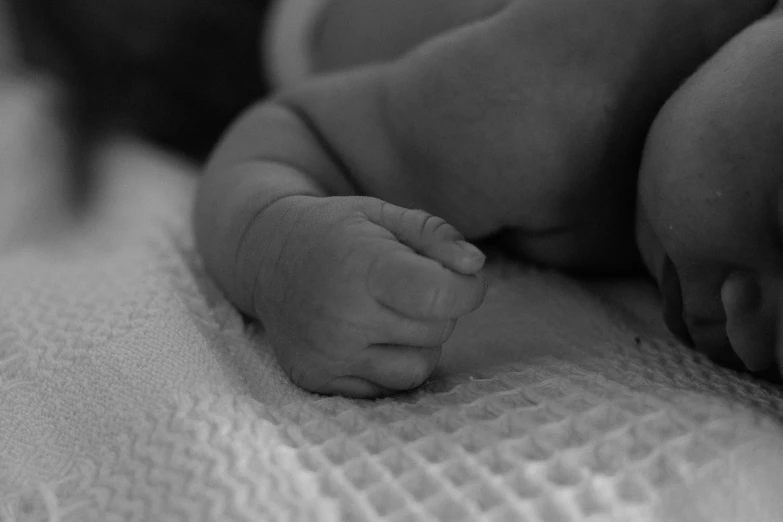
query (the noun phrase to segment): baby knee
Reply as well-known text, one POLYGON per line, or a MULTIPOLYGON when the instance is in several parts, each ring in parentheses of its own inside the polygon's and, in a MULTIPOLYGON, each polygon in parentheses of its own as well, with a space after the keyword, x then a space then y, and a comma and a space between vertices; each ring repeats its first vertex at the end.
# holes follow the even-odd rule
POLYGON ((711 355, 724 351, 728 342, 749 366, 760 367, 767 363, 774 325, 769 296, 754 301, 737 297, 741 293, 734 282, 736 274, 745 274, 753 280, 768 281, 757 286, 766 291, 779 281, 782 258, 779 196, 783 187, 783 94, 783 17, 777 16, 758 22, 736 37, 700 68, 669 100, 659 114, 649 133, 639 176, 639 212, 649 223, 652 235, 676 270, 683 309, 681 314, 696 345, 711 355))
POLYGON ((699 69, 669 100, 657 117, 649 133, 643 156, 639 180, 640 202, 678 225, 658 232, 668 234, 689 234, 694 231, 683 224, 690 223, 703 230, 727 230, 738 226, 737 219, 759 218, 761 187, 772 189, 783 181, 783 62, 783 16, 759 22, 739 35, 699 69), (706 205, 710 212, 697 212, 698 205, 706 205))

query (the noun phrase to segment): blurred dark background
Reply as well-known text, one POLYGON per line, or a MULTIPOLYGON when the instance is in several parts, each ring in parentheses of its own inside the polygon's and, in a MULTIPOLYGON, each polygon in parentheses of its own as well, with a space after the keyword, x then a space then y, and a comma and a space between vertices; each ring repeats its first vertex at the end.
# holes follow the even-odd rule
POLYGON ((264 94, 267 87, 262 77, 259 55, 259 36, 268 0, 7 0, 15 20, 24 58, 32 66, 52 72, 62 80, 67 89, 68 115, 85 144, 110 128, 118 127, 132 131, 158 144, 198 161, 204 159, 224 129, 241 110, 264 94))

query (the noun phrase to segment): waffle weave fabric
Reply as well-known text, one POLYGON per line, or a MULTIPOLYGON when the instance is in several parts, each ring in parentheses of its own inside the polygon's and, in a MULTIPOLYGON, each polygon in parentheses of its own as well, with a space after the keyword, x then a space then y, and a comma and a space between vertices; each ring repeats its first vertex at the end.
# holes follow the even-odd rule
POLYGON ((107 148, 99 166, 104 178, 92 212, 64 238, 43 241, 0 258, 0 521, 30 521, 473 520, 572 521, 714 521, 781 520, 783 499, 779 492, 783 471, 782 390, 719 368, 672 341, 654 319, 658 313, 651 290, 638 281, 592 289, 565 277, 497 260, 490 266, 491 286, 485 306, 461 322, 432 381, 413 393, 375 402, 320 397, 300 391, 284 378, 258 326, 246 324, 206 277, 193 250, 188 217, 195 183, 187 167, 139 145, 122 141, 107 148))

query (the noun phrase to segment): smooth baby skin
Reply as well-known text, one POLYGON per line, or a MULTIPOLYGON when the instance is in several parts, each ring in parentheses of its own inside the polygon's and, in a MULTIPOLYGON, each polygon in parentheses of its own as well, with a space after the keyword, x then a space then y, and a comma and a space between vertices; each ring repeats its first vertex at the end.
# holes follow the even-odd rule
POLYGON ((726 364, 738 356, 749 370, 763 371, 773 365, 783 277, 783 68, 783 17, 779 11, 743 31, 702 67, 665 105, 651 130, 640 175, 639 222, 640 248, 650 268, 665 289, 670 320, 692 339, 695 345, 713 358, 726 364))
POLYGON ((533 0, 513 2, 493 15, 430 39, 399 60, 324 76, 249 109, 228 132, 212 156, 199 191, 196 212, 196 238, 208 269, 237 307, 262 321, 284 371, 299 385, 316 392, 372 398, 421 385, 437 363, 440 349, 458 318, 475 309, 483 299, 482 256, 460 242, 463 236, 471 240, 499 234, 530 260, 563 267, 604 270, 627 265, 634 255, 633 220, 635 177, 645 133, 660 106, 682 80, 732 36, 771 8, 771 1, 678 0, 533 0))
POLYGON ((326 73, 374 62, 383 62, 393 60, 433 36, 493 15, 514 0, 329 0, 324 6, 312 40, 312 63, 317 73, 326 73))

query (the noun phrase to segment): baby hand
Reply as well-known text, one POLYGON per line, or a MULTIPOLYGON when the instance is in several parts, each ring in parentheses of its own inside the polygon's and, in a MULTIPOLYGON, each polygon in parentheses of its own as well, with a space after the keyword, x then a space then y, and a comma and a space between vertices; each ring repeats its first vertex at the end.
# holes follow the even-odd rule
POLYGON ((283 369, 295 383, 310 391, 366 398, 386 395, 414 388, 424 382, 439 361, 441 346, 451 334, 459 317, 475 310, 485 297, 485 284, 479 272, 485 259, 480 251, 466 242, 451 225, 422 211, 404 209, 370 197, 339 197, 317 198, 294 196, 278 201, 266 209, 284 217, 284 227, 275 232, 285 236, 271 272, 259 276, 256 290, 255 305, 283 369))

